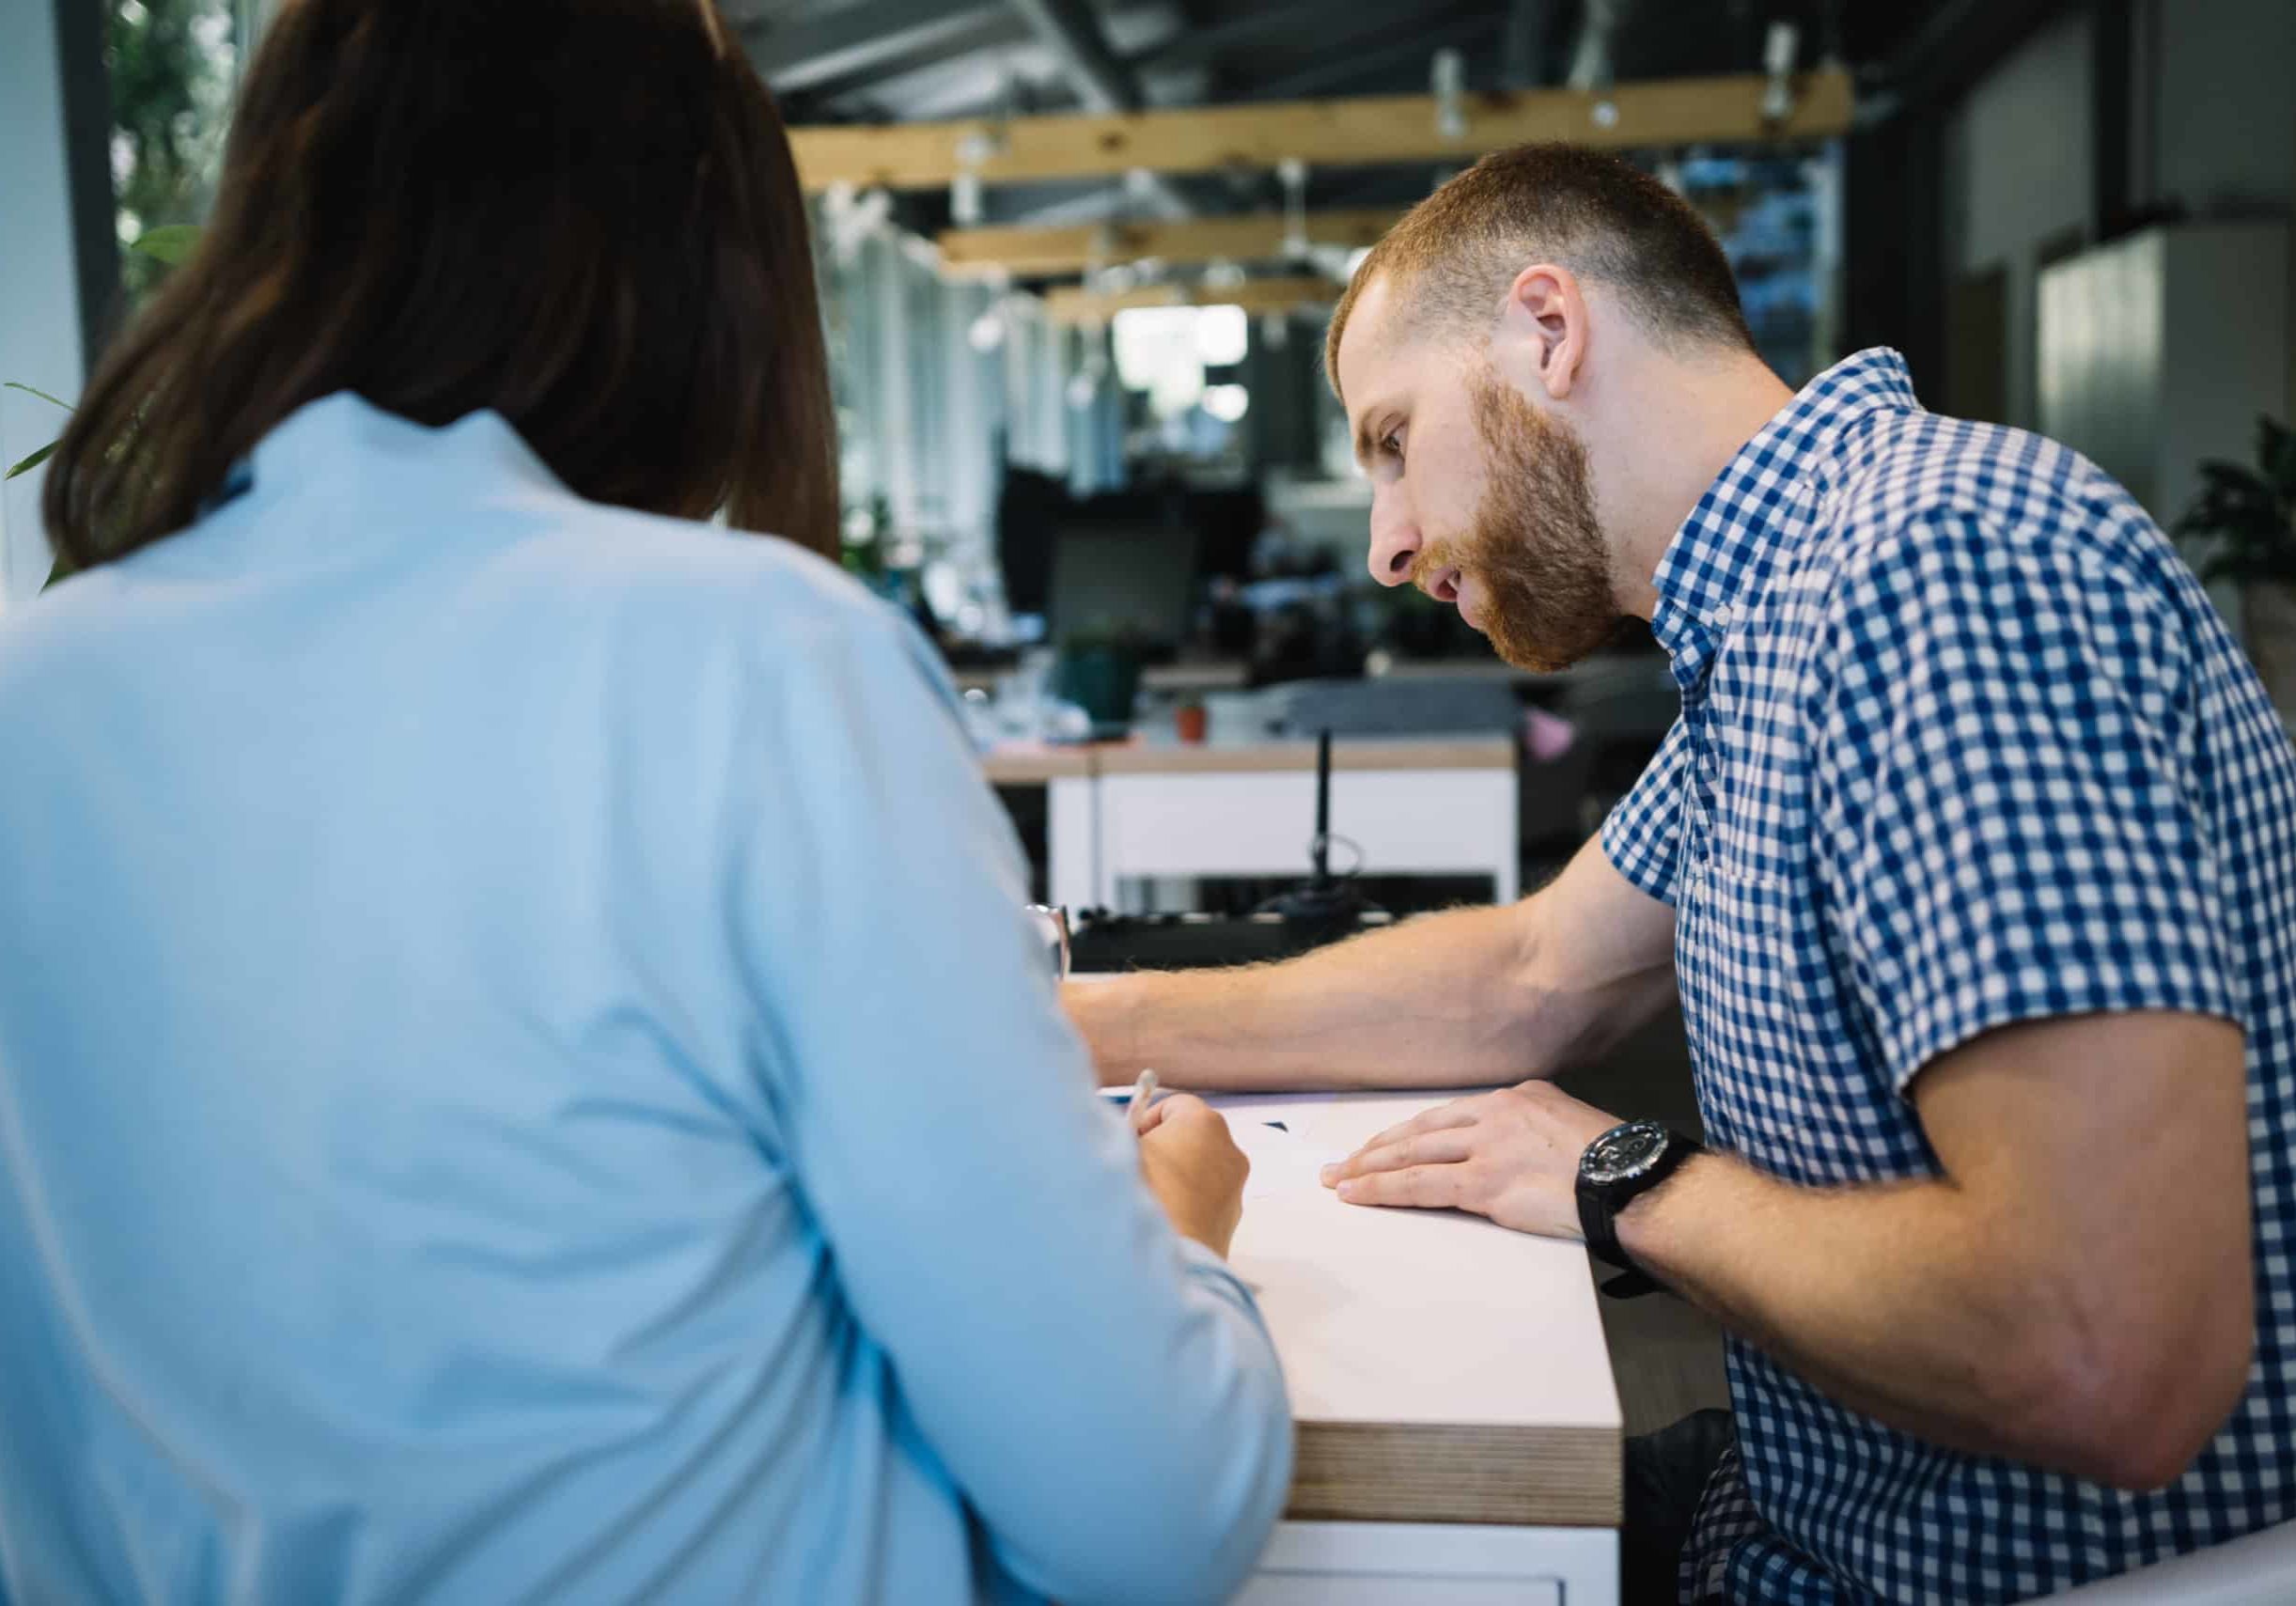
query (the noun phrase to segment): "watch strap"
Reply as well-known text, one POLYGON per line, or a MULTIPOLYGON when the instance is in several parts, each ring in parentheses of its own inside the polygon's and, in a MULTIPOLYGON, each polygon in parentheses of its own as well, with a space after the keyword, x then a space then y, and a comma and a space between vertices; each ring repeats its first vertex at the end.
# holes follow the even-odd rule
POLYGON ((1655 1291, 1663 1286, 1636 1263, 1617 1240, 1615 1216, 1634 1199, 1663 1184, 1690 1157, 1706 1151, 1700 1143, 1670 1130, 1665 1149, 1644 1176, 1600 1186, 1581 1177, 1575 1192, 1583 1234, 1589 1253, 1605 1264, 1619 1269, 1623 1274, 1599 1286, 1601 1292, 1613 1298, 1631 1298, 1655 1291))
POLYGON ((1669 1291, 1647 1273, 1638 1270, 1622 1272, 1607 1281, 1598 1284, 1598 1291, 1603 1296, 1615 1299, 1632 1299, 1657 1292, 1669 1291))

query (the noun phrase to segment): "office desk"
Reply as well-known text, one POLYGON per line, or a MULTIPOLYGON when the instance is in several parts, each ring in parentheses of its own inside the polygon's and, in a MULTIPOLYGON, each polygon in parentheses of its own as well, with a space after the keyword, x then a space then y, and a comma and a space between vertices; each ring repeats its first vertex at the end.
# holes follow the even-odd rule
MULTIPOLYGON (((1118 883, 1126 878, 1305 877, 1315 825, 1315 743, 1255 735, 1259 708, 1241 703, 1215 715, 1211 741, 1182 744, 1164 732, 1126 741, 1069 745, 1006 743, 983 756, 984 773, 994 786, 1043 785, 1047 789, 1047 876, 1050 901, 1072 908, 1122 908, 1118 883)), ((1483 874, 1492 879, 1494 901, 1512 901, 1520 891, 1517 740, 1512 733, 1470 736, 1342 738, 1335 742, 1332 816, 1335 869, 1344 872, 1357 863, 1376 874, 1483 874)))
MULTIPOLYGON (((1147 741, 1096 748, 1097 862, 1080 867, 1051 850, 1050 878, 1055 902, 1119 908, 1118 882, 1123 878, 1304 875, 1315 828, 1315 743, 1302 740, 1199 743, 1147 741)), ((1472 737, 1343 739, 1335 742, 1332 811, 1335 870, 1357 862, 1375 874, 1489 874, 1495 902, 1512 901, 1519 893, 1517 743, 1512 734, 1472 737)))
POLYGON ((1046 865, 1049 901, 1075 908, 1086 907, 1090 900, 1068 895, 1086 889, 1099 853, 1095 768, 1090 746, 1035 743, 1003 743, 983 756, 983 772, 992 786, 1045 787, 1046 865), (1065 866, 1073 881, 1064 884, 1060 874, 1065 866))
MULTIPOLYGON (((1250 664, 1239 658, 1183 658, 1173 663, 1143 666, 1140 688, 1144 693, 1178 695, 1241 690, 1250 683, 1250 664)), ((1015 674, 1016 664, 997 667, 972 667, 950 672, 958 690, 993 693, 1000 681, 1015 674)))
MULTIPOLYGON (((1313 1181, 1279 1183, 1273 1196, 1248 1195, 1231 1263, 1253 1285, 1283 1361, 1299 1429, 1291 1498, 1242 1606, 1616 1606, 1621 1492, 1621 1417, 1586 1255, 1581 1246, 1527 1237, 1461 1214, 1351 1208, 1313 1181)), ((1233 1097, 1214 1099, 1234 1123, 1280 1118, 1317 1153, 1335 1157, 1445 1094, 1233 1097)))
POLYGON ((1009 786, 1039 784, 1050 785, 1059 781, 1090 779, 1094 772, 1090 747, 1080 745, 1057 745, 1032 742, 1001 744, 983 756, 984 772, 992 785, 1009 786))

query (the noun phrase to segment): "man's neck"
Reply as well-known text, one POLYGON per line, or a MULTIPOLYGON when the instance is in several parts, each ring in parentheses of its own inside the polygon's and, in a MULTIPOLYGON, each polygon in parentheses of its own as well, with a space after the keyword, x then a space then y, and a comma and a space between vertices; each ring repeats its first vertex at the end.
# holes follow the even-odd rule
MULTIPOLYGON (((1710 485, 1750 440, 1791 400, 1794 393, 1750 352, 1742 357, 1688 362, 1654 357, 1628 413, 1611 421, 1618 449, 1611 460, 1625 466, 1614 484, 1596 487, 1603 524, 1613 537, 1614 586, 1621 609, 1648 620, 1656 603, 1652 578, 1678 531, 1710 485)), ((1628 402, 1630 394, 1621 387, 1617 399, 1628 402)))

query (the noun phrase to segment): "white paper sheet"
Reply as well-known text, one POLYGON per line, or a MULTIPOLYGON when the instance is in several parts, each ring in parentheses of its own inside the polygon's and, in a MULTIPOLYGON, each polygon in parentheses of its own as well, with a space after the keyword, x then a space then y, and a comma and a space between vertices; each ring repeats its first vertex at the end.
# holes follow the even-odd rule
POLYGON ((1237 1144, 1250 1161, 1252 1167, 1243 1196, 1249 1199, 1322 1191, 1319 1173, 1323 1162, 1340 1157, 1323 1154, 1297 1134, 1264 1124, 1262 1120, 1241 1115, 1228 1116, 1231 1132, 1237 1144))

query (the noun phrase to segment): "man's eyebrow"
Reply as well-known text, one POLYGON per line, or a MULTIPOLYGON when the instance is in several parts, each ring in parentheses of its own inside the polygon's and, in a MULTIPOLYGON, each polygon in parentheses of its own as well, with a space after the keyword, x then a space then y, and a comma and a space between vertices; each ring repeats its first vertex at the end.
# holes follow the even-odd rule
POLYGON ((1380 407, 1376 405, 1366 409, 1361 415, 1354 433, 1354 453, 1359 464, 1368 464, 1379 451, 1380 440, 1374 437, 1371 420, 1379 415, 1380 407))

